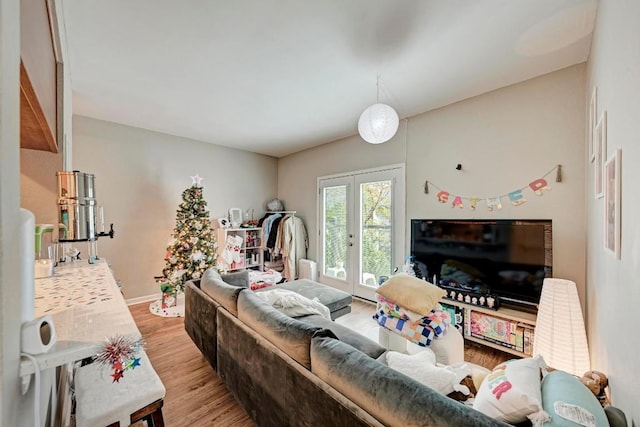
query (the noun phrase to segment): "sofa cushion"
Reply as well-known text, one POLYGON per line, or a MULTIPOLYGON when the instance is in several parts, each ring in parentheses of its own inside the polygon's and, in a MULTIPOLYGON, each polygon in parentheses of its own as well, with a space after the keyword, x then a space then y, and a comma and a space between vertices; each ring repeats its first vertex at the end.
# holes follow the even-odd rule
POLYGON ((239 287, 248 288, 249 286, 249 274, 248 270, 242 270, 244 271, 235 272, 227 274, 222 274, 221 277, 224 282, 230 285, 239 287))
POLYGON ((556 407, 556 403, 563 406, 570 406, 565 411, 573 414, 577 413, 590 414, 585 416, 594 422, 594 425, 605 427, 609 425, 607 417, 598 399, 575 377, 563 371, 552 371, 545 376, 542 382, 541 390, 542 396, 542 406, 551 418, 550 422, 542 424, 543 426, 572 427, 578 426, 579 424, 562 417, 562 408, 556 407), (577 406, 580 409, 572 408, 573 405, 577 406))
POLYGON ((474 402, 474 408, 494 418, 510 423, 519 423, 528 420, 534 421, 548 419, 548 415, 544 411, 542 407, 541 389, 540 384, 541 368, 544 364, 543 358, 539 355, 532 358, 510 360, 500 364, 493 369, 491 373, 486 376, 479 389, 474 402))
POLYGON ((307 369, 311 368, 310 355, 310 345, 312 337, 316 335, 333 336, 331 332, 319 327, 295 319, 283 314, 253 292, 241 292, 238 297, 238 318, 249 327, 269 341, 307 369))
POLYGON ((219 304, 234 315, 238 315, 237 301, 239 293, 246 288, 231 285, 223 281, 223 280, 215 268, 208 268, 202 276, 200 283, 200 288, 208 295, 219 304))
POLYGON ((444 295, 446 291, 430 283, 407 274, 398 274, 393 276, 377 289, 376 292, 384 297, 405 308, 422 316, 427 316, 444 295))
MULTIPOLYGON (((347 293, 326 285, 307 279, 301 279, 276 285, 276 288, 294 291, 310 299, 317 298, 319 302, 328 307, 332 313, 351 304, 353 299, 351 295, 347 293)), ((270 289, 274 289, 272 286, 270 289)))
POLYGON ((507 425, 467 407, 406 376, 380 363, 345 343, 338 340, 324 337, 316 337, 312 339, 311 352, 311 369, 316 375, 384 424, 396 426, 440 426, 453 425, 461 427, 505 426, 507 425))
POLYGON ((383 346, 359 333, 340 324, 317 315, 311 315, 309 316, 302 317, 298 320, 329 330, 340 340, 354 347, 374 359, 380 357, 386 350, 383 346))

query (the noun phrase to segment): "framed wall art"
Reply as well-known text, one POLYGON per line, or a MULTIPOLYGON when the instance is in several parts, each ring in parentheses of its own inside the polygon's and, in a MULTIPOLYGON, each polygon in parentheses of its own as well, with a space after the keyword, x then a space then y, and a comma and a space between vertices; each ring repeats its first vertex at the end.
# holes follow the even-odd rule
POLYGON ((621 209, 621 149, 617 149, 616 151, 607 161, 604 168, 604 199, 605 207, 604 211, 605 219, 605 225, 604 236, 605 248, 615 254, 616 258, 620 260, 621 244, 621 209))
POLYGON ((595 152, 595 169, 594 173, 595 181, 594 189, 595 193, 595 198, 599 198, 603 197, 603 189, 604 181, 603 177, 604 169, 604 165, 607 153, 607 113, 605 109, 602 113, 597 123, 595 130, 595 144, 594 148, 595 152))
POLYGON ((590 100, 588 116, 588 135, 587 139, 588 151, 588 158, 590 162, 594 162, 595 158, 595 128, 597 121, 597 86, 594 86, 591 96, 590 100))

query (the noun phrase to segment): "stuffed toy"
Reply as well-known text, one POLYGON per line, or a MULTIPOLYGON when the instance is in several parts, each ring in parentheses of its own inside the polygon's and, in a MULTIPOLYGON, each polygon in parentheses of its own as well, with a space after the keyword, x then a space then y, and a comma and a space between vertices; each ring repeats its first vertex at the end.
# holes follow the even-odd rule
POLYGON ((605 394, 605 389, 608 385, 608 379, 604 373, 597 371, 590 370, 585 373, 580 380, 597 398, 605 394))
POLYGON ((448 394, 446 396, 455 400, 463 402, 471 398, 474 398, 477 392, 473 379, 471 375, 466 375, 460 382, 458 386, 454 386, 454 391, 448 394))

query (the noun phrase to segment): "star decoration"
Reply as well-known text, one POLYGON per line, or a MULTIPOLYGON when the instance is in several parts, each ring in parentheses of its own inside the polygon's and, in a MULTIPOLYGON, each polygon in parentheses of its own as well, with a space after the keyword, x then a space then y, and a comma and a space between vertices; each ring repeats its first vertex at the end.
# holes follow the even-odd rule
POLYGON ((192 182, 192 184, 197 185, 201 185, 203 178, 196 174, 195 176, 191 176, 192 182))
POLYGON ((119 381, 123 376, 124 371, 122 370, 115 370, 113 374, 110 375, 113 377, 113 382, 119 382, 119 381))
POLYGON ((136 367, 136 366, 140 366, 140 360, 142 359, 138 358, 134 358, 132 362, 132 369, 136 367))

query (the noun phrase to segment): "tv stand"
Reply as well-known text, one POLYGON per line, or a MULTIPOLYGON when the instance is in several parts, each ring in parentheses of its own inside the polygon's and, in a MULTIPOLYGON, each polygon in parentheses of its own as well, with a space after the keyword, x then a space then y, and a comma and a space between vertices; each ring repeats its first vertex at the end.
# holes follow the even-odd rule
POLYGON ((522 309, 502 306, 496 310, 447 299, 443 299, 441 303, 446 310, 450 312, 452 321, 461 332, 466 340, 484 345, 521 357, 531 357, 533 348, 534 332, 537 314, 529 312, 528 308, 522 309))

